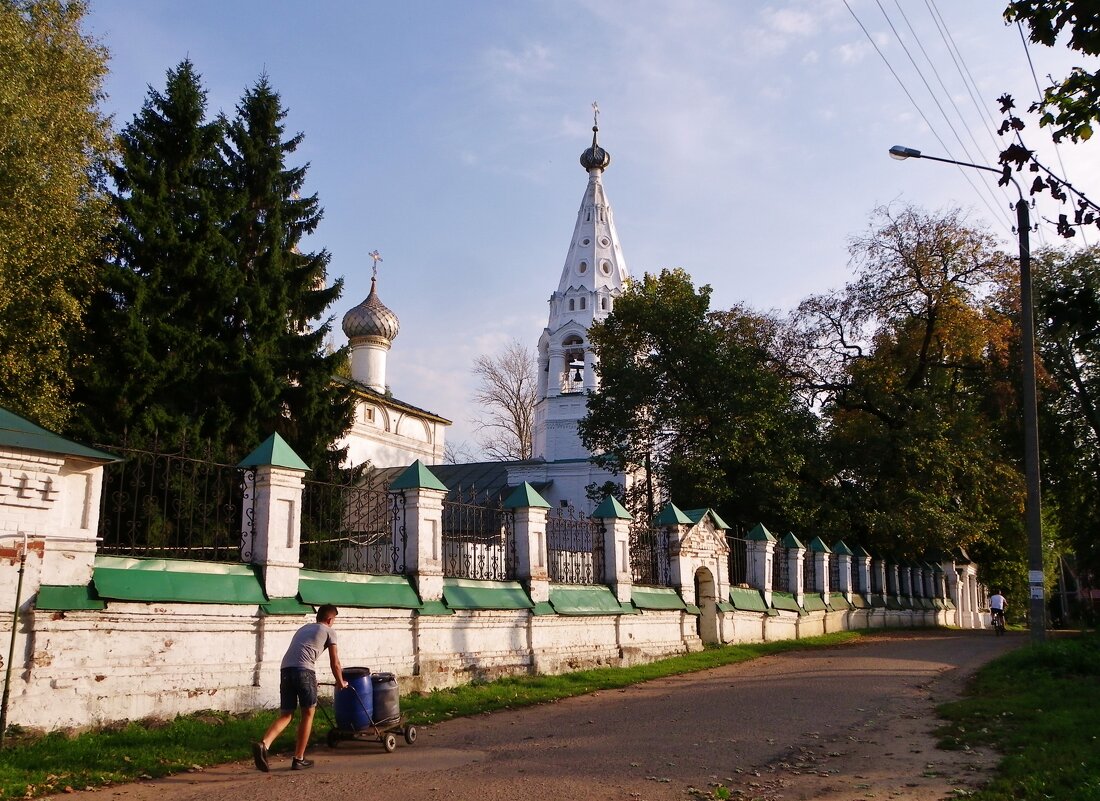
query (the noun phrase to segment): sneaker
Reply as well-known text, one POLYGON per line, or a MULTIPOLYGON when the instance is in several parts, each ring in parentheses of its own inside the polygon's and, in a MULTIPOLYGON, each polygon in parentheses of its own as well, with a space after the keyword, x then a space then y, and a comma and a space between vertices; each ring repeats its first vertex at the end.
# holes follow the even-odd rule
POLYGON ((302 770, 314 767, 314 761, 307 759, 294 757, 292 760, 291 770, 302 770))
POLYGON ((263 742, 254 742, 251 747, 255 765, 257 769, 263 772, 269 772, 268 755, 268 750, 263 742))

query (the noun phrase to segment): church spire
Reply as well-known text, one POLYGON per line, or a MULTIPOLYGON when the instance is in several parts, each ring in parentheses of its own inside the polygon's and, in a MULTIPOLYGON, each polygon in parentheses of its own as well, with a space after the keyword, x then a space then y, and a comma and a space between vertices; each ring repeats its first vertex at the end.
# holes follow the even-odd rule
POLYGON ((596 170, 601 172, 607 168, 611 161, 610 154, 598 144, 598 121, 599 109, 597 101, 592 103, 594 122, 592 129, 593 133, 592 146, 584 151, 580 158, 581 165, 588 171, 596 170))

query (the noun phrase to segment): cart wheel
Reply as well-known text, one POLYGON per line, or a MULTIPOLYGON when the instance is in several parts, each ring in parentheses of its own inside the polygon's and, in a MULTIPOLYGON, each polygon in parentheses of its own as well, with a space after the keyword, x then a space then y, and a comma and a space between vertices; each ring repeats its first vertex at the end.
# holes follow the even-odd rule
POLYGON ((404 728, 404 738, 407 744, 413 745, 417 738, 417 731, 415 726, 409 725, 404 728))
POLYGON ((327 737, 327 745, 331 748, 336 748, 339 742, 340 738, 339 734, 335 728, 329 730, 327 737))
POLYGON ((384 748, 387 753, 392 753, 396 748, 396 737, 391 733, 386 733, 381 740, 384 748))

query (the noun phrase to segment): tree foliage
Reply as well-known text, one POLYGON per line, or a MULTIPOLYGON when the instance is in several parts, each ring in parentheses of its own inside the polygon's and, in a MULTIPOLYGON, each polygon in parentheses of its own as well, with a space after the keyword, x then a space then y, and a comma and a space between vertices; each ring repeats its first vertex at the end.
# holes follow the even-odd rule
POLYGON ((533 353, 519 341, 512 341, 503 351, 494 356, 480 356, 475 360, 474 373, 480 380, 473 399, 481 405, 482 416, 475 422, 480 435, 479 444, 492 460, 528 459, 532 456, 533 412, 537 397, 536 363, 533 353))
POLYGON ((598 359, 600 390, 589 397, 587 416, 579 424, 584 446, 600 454, 602 463, 622 472, 650 471, 673 501, 684 508, 713 507, 733 521, 767 520, 778 526, 798 526, 807 522, 801 496, 804 468, 814 440, 815 423, 809 410, 799 402, 769 357, 769 338, 775 329, 768 319, 742 308, 721 312, 710 311, 710 286, 695 289, 688 275, 678 268, 632 282, 607 318, 590 329, 589 336, 598 359))
POLYGON ((95 266, 111 216, 102 181, 103 164, 110 150, 109 122, 99 110, 107 58, 106 49, 79 29, 87 9, 84 3, 55 0, 0 0, 0 403, 49 427, 62 427, 70 415, 70 395, 73 389, 72 366, 82 356, 74 346, 82 328, 86 301, 95 283, 95 266))
POLYGON ((821 404, 832 480, 826 504, 833 510, 835 535, 851 538, 869 548, 890 549, 911 555, 973 543, 981 538, 1002 535, 1022 505, 1022 481, 1002 426, 1004 409, 1016 407, 1011 373, 1013 324, 988 301, 997 287, 1012 276, 1008 259, 994 247, 988 235, 967 227, 957 211, 933 216, 908 207, 904 210, 878 209, 869 232, 850 243, 857 276, 843 290, 805 300, 792 318, 794 336, 802 344, 790 366, 804 391, 821 404))
POLYGON ((90 318, 89 348, 97 355, 86 377, 86 411, 82 418, 85 434, 109 443, 127 429, 131 442, 156 437, 168 442, 211 439, 226 456, 240 455, 277 430, 308 463, 330 458, 329 445, 351 424, 352 398, 333 380, 345 351, 326 352, 324 341, 332 321, 324 313, 341 292, 341 281, 326 287, 327 252, 303 253, 298 245, 321 220, 316 196, 301 197, 306 168, 287 165, 302 136, 283 139, 284 109, 265 77, 245 93, 233 120, 207 118, 205 93, 193 65, 186 60, 168 74, 164 92, 151 89, 142 110, 121 134, 121 159, 113 173, 119 222, 114 232, 115 256, 102 266, 104 290, 97 295, 90 318))

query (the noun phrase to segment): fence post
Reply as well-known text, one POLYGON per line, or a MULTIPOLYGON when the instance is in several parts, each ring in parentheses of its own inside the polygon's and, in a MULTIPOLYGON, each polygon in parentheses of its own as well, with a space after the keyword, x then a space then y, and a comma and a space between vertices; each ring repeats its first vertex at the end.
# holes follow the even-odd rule
POLYGON ((251 563, 261 566, 265 594, 270 598, 289 598, 297 595, 300 563, 301 509, 305 475, 310 469, 278 433, 272 435, 236 466, 253 472, 251 483, 246 479, 246 497, 252 495, 251 509, 246 503, 242 512, 242 526, 243 552, 251 563), (251 510, 253 516, 250 532, 247 519, 251 510))
POLYGON ((857 546, 853 552, 852 570, 854 575, 858 575, 859 578, 857 584, 864 597, 869 601, 871 593, 871 556, 863 547, 857 546))
POLYGON ((779 543, 787 549, 788 569, 788 578, 790 590, 795 599, 796 604, 800 607, 804 606, 805 589, 803 585, 803 563, 806 556, 806 548, 793 533, 789 532, 779 543))
POLYGON ((772 563, 776 541, 775 536, 762 524, 758 524, 744 537, 748 541, 747 554, 748 562, 747 571, 750 585, 761 591, 766 605, 771 606, 771 593, 772 563))
POLYGON ((547 527, 547 511, 551 505, 527 482, 523 482, 503 503, 503 508, 513 510, 517 577, 525 586, 533 603, 549 602, 549 583, 546 533, 547 527))
POLYGON ((829 572, 829 557, 832 551, 820 538, 815 536, 809 543, 809 553, 806 557, 814 559, 814 574, 816 585, 809 588, 804 588, 804 591, 820 593, 826 601, 832 589, 830 582, 831 578, 829 572))
POLYGON ((604 572, 603 581, 610 587, 619 603, 628 603, 631 598, 632 578, 630 544, 630 527, 632 516, 613 496, 607 496, 593 513, 592 518, 601 520, 604 549, 604 572))
POLYGON ((693 521, 671 502, 668 502, 654 522, 655 527, 665 528, 669 531, 668 542, 669 582, 679 593, 686 603, 691 598, 690 603, 696 604, 694 576, 690 573, 690 568, 682 554, 683 541, 689 527, 693 525, 693 521))
POLYGON ((441 601, 443 594, 443 566, 442 529, 443 501, 449 490, 420 460, 416 460, 391 483, 388 491, 402 493, 405 502, 406 548, 406 571, 414 580, 420 600, 424 603, 441 601))
POLYGON ((834 592, 843 593, 845 600, 851 603, 853 598, 853 583, 852 579, 853 561, 852 550, 841 540, 833 545, 833 553, 838 562, 838 571, 839 587, 829 589, 834 592))

